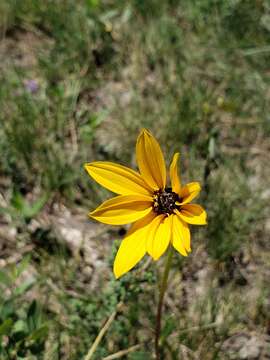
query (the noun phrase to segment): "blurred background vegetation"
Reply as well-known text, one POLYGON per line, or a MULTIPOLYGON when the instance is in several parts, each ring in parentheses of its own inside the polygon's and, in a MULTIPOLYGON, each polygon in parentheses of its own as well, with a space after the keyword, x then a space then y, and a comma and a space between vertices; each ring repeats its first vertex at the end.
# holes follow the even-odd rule
POLYGON ((155 282, 158 269, 164 259, 155 264, 145 258, 141 265, 116 282, 112 275, 113 257, 126 229, 92 223, 87 217, 87 212, 110 195, 92 182, 83 169, 84 161, 109 160, 135 167, 134 146, 139 130, 145 126, 158 138, 169 162, 174 151, 181 151, 181 170, 184 181, 202 181, 204 190, 200 199, 208 210, 209 222, 208 227, 192 229, 193 253, 185 259, 176 254, 167 296, 162 339, 164 359, 270 359, 270 245, 269 241, 270 115, 270 5, 268 0, 126 0, 122 1, 100 0, 1 0, 0 5, 0 307, 0 359, 27 359, 64 360, 83 359, 107 318, 117 309, 114 321, 92 357, 96 360, 120 358, 119 351, 131 349, 122 359, 139 360, 153 359, 153 333, 156 305, 155 282))

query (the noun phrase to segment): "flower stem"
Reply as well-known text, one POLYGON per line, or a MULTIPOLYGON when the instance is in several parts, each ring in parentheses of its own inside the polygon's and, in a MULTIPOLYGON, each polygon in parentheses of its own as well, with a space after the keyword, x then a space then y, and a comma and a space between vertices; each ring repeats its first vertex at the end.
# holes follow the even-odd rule
POLYGON ((172 261, 172 256, 173 252, 172 247, 171 245, 168 250, 168 252, 165 266, 164 270, 159 289, 159 300, 156 319, 155 340, 155 350, 156 360, 160 360, 161 359, 160 355, 159 337, 160 339, 161 325, 162 313, 164 296, 167 288, 168 278, 169 273, 172 261))

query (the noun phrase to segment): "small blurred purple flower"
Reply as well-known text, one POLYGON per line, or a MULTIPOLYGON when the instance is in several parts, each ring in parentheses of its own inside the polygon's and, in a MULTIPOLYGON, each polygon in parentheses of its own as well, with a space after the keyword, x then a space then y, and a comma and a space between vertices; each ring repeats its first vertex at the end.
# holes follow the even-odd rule
POLYGON ((37 80, 31 79, 29 79, 24 81, 24 85, 27 91, 28 91, 33 94, 37 92, 39 88, 39 84, 38 84, 37 80))

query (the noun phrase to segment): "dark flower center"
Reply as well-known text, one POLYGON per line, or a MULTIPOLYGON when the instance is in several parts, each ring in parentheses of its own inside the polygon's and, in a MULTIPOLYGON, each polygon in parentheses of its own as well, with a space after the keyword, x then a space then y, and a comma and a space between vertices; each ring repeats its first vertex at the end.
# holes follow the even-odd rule
POLYGON ((154 199, 153 208, 156 213, 161 214, 172 214, 174 210, 174 209, 178 209, 181 207, 175 204, 176 201, 180 201, 179 196, 174 192, 173 192, 171 188, 165 188, 165 190, 163 191, 159 190, 154 193, 154 199))

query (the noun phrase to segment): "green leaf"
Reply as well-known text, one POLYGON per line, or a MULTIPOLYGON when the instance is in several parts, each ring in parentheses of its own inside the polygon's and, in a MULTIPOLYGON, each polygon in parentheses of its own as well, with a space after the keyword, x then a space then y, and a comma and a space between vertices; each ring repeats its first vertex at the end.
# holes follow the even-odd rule
POLYGON ((0 273, 0 283, 1 283, 7 286, 8 287, 10 287, 12 283, 12 279, 10 277, 6 272, 1 270, 0 273))
POLYGON ((37 325, 39 321, 40 316, 40 312, 38 307, 37 304, 36 300, 33 300, 28 310, 27 315, 27 319, 28 327, 30 331, 34 331, 38 325, 37 325))
POLYGON ((31 334, 28 338, 29 341, 39 341, 43 340, 47 337, 49 328, 48 327, 47 325, 43 325, 43 326, 36 330, 31 333, 31 334))
POLYGON ((16 270, 17 274, 17 277, 19 277, 26 269, 29 264, 31 257, 30 253, 29 255, 28 253, 16 267, 17 271, 16 270))
POLYGON ((86 4, 86 6, 88 6, 90 8, 94 8, 99 6, 100 2, 100 0, 85 0, 86 4))
POLYGON ((32 288, 35 282, 35 280, 31 279, 30 279, 26 281, 21 285, 19 286, 15 289, 14 294, 15 296, 19 296, 25 293, 32 288))
POLYGON ((37 215, 41 210, 47 201, 48 200, 48 196, 46 195, 44 195, 37 200, 37 201, 30 205, 28 204, 27 203, 24 209, 24 217, 28 219, 30 219, 37 215))
POLYGON ((16 210, 21 211, 23 210, 25 201, 24 198, 19 192, 16 191, 15 190, 11 199, 11 204, 16 210))
POLYGON ((212 136, 209 141, 208 150, 210 159, 214 159, 216 154, 215 144, 215 140, 212 136))
POLYGON ((162 339, 166 339, 175 329, 176 328, 176 324, 175 319, 174 319, 170 317, 170 318, 167 319, 164 326, 162 330, 162 339))
POLYGON ((27 326, 25 322, 26 321, 21 320, 17 320, 14 324, 12 331, 13 336, 15 337, 16 341, 18 341, 26 337, 28 331, 27 326))
POLYGON ((15 314, 15 309, 13 301, 13 299, 10 299, 3 303, 0 309, 1 313, 1 318, 4 319, 9 318, 13 318, 15 314))
POLYGON ((13 194, 11 201, 11 204, 13 207, 17 212, 17 214, 27 220, 32 218, 38 214, 48 200, 48 195, 46 194, 42 196, 34 202, 32 204, 27 201, 19 192, 15 191, 13 194))
POLYGON ((137 351, 139 352, 134 352, 129 355, 128 358, 130 360, 141 360, 150 359, 151 357, 152 356, 148 353, 144 351, 137 351))
POLYGON ((7 319, 3 322, 1 323, 0 328, 0 336, 5 335, 9 335, 11 329, 13 325, 13 323, 12 319, 9 318, 7 319))
POLYGON ((29 317, 33 317, 36 314, 37 310, 37 304, 36 300, 33 300, 28 310, 27 315, 28 319, 29 317))

